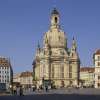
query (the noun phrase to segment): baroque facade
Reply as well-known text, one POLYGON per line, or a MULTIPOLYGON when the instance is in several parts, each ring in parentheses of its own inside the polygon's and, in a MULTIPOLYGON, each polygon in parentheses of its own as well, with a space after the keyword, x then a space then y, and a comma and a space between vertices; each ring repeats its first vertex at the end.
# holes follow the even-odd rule
POLYGON ((51 16, 50 21, 51 21, 49 30, 45 33, 43 40, 43 45, 42 49, 38 43, 38 45, 36 53, 35 60, 33 61, 33 65, 34 79, 38 85, 47 84, 52 86, 53 85, 57 87, 77 86, 79 82, 79 76, 80 64, 80 60, 77 51, 77 47, 75 39, 73 37, 72 46, 70 49, 67 46, 67 39, 63 30, 61 30, 60 23, 60 16, 58 11, 54 8, 51 13, 51 16))

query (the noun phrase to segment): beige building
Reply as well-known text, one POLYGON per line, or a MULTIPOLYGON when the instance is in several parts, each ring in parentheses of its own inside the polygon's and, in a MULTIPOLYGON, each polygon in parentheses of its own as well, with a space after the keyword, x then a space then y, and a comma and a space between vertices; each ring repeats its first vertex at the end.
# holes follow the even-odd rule
POLYGON ((17 82, 20 83, 20 77, 21 73, 16 73, 18 74, 14 74, 13 77, 13 82, 17 82))
POLYGON ((80 60, 77 52, 77 48, 75 39, 73 37, 72 45, 73 46, 69 49, 67 45, 67 39, 65 35, 65 32, 61 29, 60 24, 60 16, 59 12, 56 9, 52 10, 50 18, 50 27, 48 31, 44 34, 43 42, 43 46, 41 49, 39 43, 38 46, 36 53, 35 59, 33 63, 34 80, 35 80, 38 85, 49 85, 59 87, 76 86, 77 86, 79 82, 79 78, 80 60))
POLYGON ((33 79, 32 72, 26 71, 27 72, 22 72, 20 76, 20 84, 25 88, 31 88, 33 84, 33 79))
POLYGON ((93 56, 94 63, 95 67, 95 88, 100 88, 100 49, 96 50, 96 51, 93 56))
POLYGON ((14 74, 13 81, 14 85, 18 86, 21 85, 24 87, 22 88, 27 88, 32 87, 33 83, 33 77, 32 72, 26 71, 27 72, 17 73, 19 74, 14 74))
POLYGON ((81 86, 86 87, 94 87, 94 76, 95 68, 93 67, 81 67, 80 70, 80 81, 81 79, 80 83, 81 81, 81 86))

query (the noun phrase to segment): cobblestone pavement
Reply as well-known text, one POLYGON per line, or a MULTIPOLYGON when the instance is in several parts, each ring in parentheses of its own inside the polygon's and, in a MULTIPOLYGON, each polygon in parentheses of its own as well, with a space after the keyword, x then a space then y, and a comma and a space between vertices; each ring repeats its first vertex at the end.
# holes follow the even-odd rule
POLYGON ((100 89, 93 89, 89 88, 85 89, 74 89, 71 88, 67 89, 63 89, 49 90, 48 92, 44 91, 39 91, 31 92, 33 91, 28 91, 24 93, 24 96, 15 95, 11 95, 7 96, 9 95, 4 96, 0 96, 0 100, 100 100, 100 89))
POLYGON ((30 91, 23 93, 26 95, 40 94, 76 94, 89 95, 100 95, 100 89, 88 88, 81 88, 79 89, 69 88, 67 89, 60 89, 52 90, 48 90, 48 92, 47 92, 43 90, 32 92, 34 91, 28 92, 30 91))

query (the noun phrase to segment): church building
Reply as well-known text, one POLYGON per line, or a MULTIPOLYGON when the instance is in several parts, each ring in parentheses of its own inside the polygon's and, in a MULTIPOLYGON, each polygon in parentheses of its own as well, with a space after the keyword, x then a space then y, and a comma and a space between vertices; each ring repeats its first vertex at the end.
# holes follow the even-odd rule
POLYGON ((52 87, 55 86, 56 88, 63 87, 74 86, 78 86, 79 82, 79 77, 80 65, 80 61, 79 56, 77 50, 77 45, 75 40, 73 37, 72 44, 71 48, 68 48, 67 45, 67 39, 65 35, 65 32, 61 29, 60 24, 60 15, 58 11, 54 8, 51 13, 50 20, 50 27, 48 31, 44 34, 43 43, 43 47, 40 47, 39 43, 38 45, 34 61, 33 60, 33 65, 34 81, 35 81, 37 85, 47 85, 52 87))

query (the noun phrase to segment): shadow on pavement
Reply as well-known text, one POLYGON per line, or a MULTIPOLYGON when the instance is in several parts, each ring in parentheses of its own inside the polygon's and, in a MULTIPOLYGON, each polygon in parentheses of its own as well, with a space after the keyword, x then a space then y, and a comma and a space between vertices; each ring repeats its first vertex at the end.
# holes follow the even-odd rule
POLYGON ((75 94, 36 94, 38 95, 33 95, 19 96, 0 96, 0 100, 100 100, 100 95, 81 95, 77 94, 79 95, 75 94))

